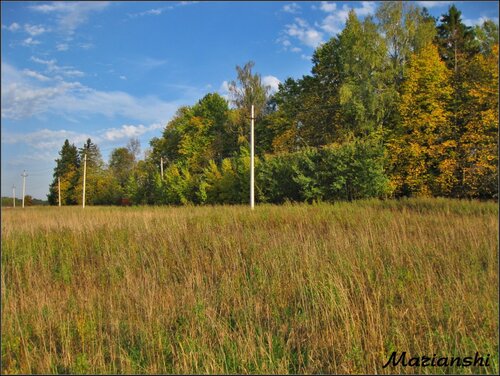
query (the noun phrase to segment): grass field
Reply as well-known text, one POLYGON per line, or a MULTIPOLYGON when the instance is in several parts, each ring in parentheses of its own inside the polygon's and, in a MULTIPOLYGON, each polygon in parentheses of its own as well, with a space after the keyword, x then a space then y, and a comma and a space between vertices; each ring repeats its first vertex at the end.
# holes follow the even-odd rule
POLYGON ((2 209, 2 262, 1 271, 2 323, 2 373, 498 373, 498 204, 435 199, 394 201, 365 201, 341 204, 258 206, 252 213, 248 207, 107 207, 2 209), (412 356, 469 356, 490 354, 490 367, 382 367, 393 351, 406 351, 412 356))

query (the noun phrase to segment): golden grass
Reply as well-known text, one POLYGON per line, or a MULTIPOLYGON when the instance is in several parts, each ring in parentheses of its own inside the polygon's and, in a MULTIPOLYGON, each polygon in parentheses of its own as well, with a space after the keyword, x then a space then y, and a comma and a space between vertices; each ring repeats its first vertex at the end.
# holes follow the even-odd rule
POLYGON ((496 204, 433 199, 395 201, 366 201, 328 205, 258 206, 252 213, 248 207, 145 207, 133 208, 99 207, 28 208, 2 211, 2 373, 498 373, 498 210, 496 204), (490 355, 490 367, 418 368, 381 368, 393 351, 406 351, 411 355, 473 356, 477 352, 490 355))

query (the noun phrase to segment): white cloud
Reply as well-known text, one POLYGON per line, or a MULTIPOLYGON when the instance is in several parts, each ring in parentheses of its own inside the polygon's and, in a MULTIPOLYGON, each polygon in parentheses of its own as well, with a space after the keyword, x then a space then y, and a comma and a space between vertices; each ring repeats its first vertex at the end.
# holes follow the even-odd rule
MULTIPOLYGON (((24 79, 23 74, 9 64, 2 62, 2 80, 1 93, 2 105, 1 114, 2 118, 15 119, 22 119, 46 113, 69 117, 96 115, 102 115, 110 118, 121 116, 135 120, 154 123, 166 121, 173 115, 180 104, 179 102, 165 102, 153 96, 141 97, 136 97, 121 91, 99 91, 83 85, 78 82, 54 81, 48 86, 40 86, 24 79)), ((53 60, 43 62, 53 65, 53 60)))
POLYGON ((448 6, 448 5, 453 3, 453 1, 417 1, 417 4, 422 7, 425 7, 429 9, 433 8, 442 7, 448 6))
POLYGON ((331 12, 335 10, 337 5, 335 3, 331 3, 327 1, 322 1, 320 7, 321 10, 325 12, 331 12))
POLYGON ((69 83, 63 82, 51 87, 37 87, 32 85, 20 83, 13 83, 6 85, 2 85, 1 92, 2 104, 1 117, 11 119, 20 119, 29 117, 33 115, 45 112, 60 98, 68 94, 75 89, 82 86, 78 83, 69 83))
POLYGON ((6 144, 25 144, 35 149, 54 152, 59 149, 66 139, 71 143, 77 145, 84 144, 89 137, 95 143, 113 142, 122 139, 137 137, 156 130, 165 128, 161 123, 154 123, 148 126, 141 125, 125 125, 115 128, 110 128, 90 133, 82 133, 64 129, 55 130, 47 129, 43 129, 27 133, 20 133, 2 132, 2 142, 6 144))
POLYGON ((270 75, 262 77, 262 84, 263 84, 270 87, 270 92, 273 93, 277 91, 280 83, 280 80, 274 76, 270 75))
POLYGON ((167 60, 163 59, 158 59, 147 57, 137 62, 138 65, 145 69, 153 69, 161 66, 167 63, 167 60))
POLYGON ((20 29, 20 25, 18 23, 14 22, 9 26, 3 25, 2 24, 2 29, 5 29, 12 32, 16 31, 20 29))
POLYGON ((23 74, 29 77, 36 78, 37 80, 45 82, 46 81, 50 80, 49 77, 43 75, 35 71, 27 69, 23 69, 23 74))
POLYGON ((127 77, 123 75, 122 75, 118 77, 122 80, 127 80, 127 77))
POLYGON ((32 10, 46 14, 52 14, 56 15, 59 29, 64 32, 70 35, 74 33, 76 29, 87 21, 90 13, 102 11, 104 9, 111 3, 107 1, 95 1, 89 2, 85 1, 63 2, 55 1, 48 4, 35 5, 29 6, 32 10))
POLYGON ((229 100, 229 85, 228 81, 224 80, 220 86, 219 90, 218 91, 219 93, 224 99, 229 100))
POLYGON ((149 126, 145 126, 141 124, 137 126, 133 125, 122 125, 121 128, 113 128, 105 130, 103 134, 102 133, 102 138, 108 141, 113 141, 125 138, 138 137, 145 133, 153 131, 165 127, 158 123, 154 123, 149 126))
POLYGON ((94 45, 93 43, 83 43, 79 45, 81 48, 87 50, 95 46, 94 45))
POLYGON ((291 24, 285 26, 285 32, 288 36, 296 38, 303 44, 310 47, 315 48, 322 42, 323 33, 317 30, 312 27, 304 20, 300 18, 295 18, 295 23, 291 24))
POLYGON ((166 6, 168 7, 150 9, 142 12, 131 14, 129 14, 129 17, 132 18, 140 17, 145 16, 156 16, 160 15, 166 11, 175 8, 172 6, 166 6))
POLYGON ((82 144, 89 138, 95 141, 95 137, 85 133, 80 133, 63 129, 57 130, 42 129, 34 132, 26 133, 10 133, 4 132, 2 135, 2 142, 9 144, 16 144, 23 143, 40 150, 57 149, 63 144, 65 139, 68 139, 70 143, 78 144, 82 144))
POLYGON ((176 5, 181 6, 193 5, 199 3, 199 1, 181 1, 176 5))
POLYGON ((290 3, 292 4, 287 4, 283 6, 283 11, 287 13, 295 14, 300 12, 301 6, 296 3, 290 3))
POLYGON ((351 9, 354 9, 358 17, 363 17, 374 14, 376 6, 375 2, 367 1, 361 2, 361 7, 356 7, 352 8, 345 4, 338 10, 335 3, 322 2, 321 9, 328 14, 321 22, 320 26, 322 30, 331 35, 334 35, 342 31, 351 9))
POLYGON ((362 1, 361 4, 362 6, 359 8, 353 8, 355 11, 357 16, 362 17, 374 14, 375 12, 376 7, 376 3, 373 1, 362 1))
POLYGON ((181 2, 171 5, 159 8, 155 8, 140 12, 139 13, 129 14, 129 18, 133 18, 145 16, 157 16, 162 14, 166 11, 171 10, 177 7, 189 5, 192 5, 198 3, 197 1, 181 1, 181 2))
POLYGON ((221 85, 219 91, 225 92, 229 92, 229 85, 228 81, 224 80, 221 85))
POLYGON ((23 40, 22 45, 26 46, 30 46, 39 45, 40 43, 41 42, 30 37, 23 40))
POLYGON ((69 49, 69 45, 66 43, 60 43, 56 45, 56 49, 59 51, 67 51, 69 49))
POLYGON ((159 15, 164 11, 161 9, 152 9, 150 10, 142 13, 145 13, 143 14, 154 15, 159 15))
POLYGON ((467 26, 481 26, 485 21, 490 20, 498 24, 498 17, 488 18, 490 17, 482 17, 482 16, 475 19, 471 19, 465 18, 463 19, 463 23, 467 26))
POLYGON ((302 49, 298 47, 293 47, 289 50, 296 53, 303 51, 302 50, 302 49))
POLYGON ((48 29, 46 29, 41 25, 35 25, 25 24, 24 26, 24 30, 29 34, 32 36, 36 36, 44 33, 48 31, 48 29))
POLYGON ((85 75, 84 72, 77 70, 67 70, 63 71, 63 74, 70 77, 83 77, 85 75))
POLYGON ((59 66, 56 64, 57 60, 53 59, 49 60, 45 60, 31 56, 31 60, 42 65, 46 65, 47 69, 47 73, 59 75, 60 74, 70 77, 82 77, 85 75, 84 72, 77 70, 70 66, 59 66))

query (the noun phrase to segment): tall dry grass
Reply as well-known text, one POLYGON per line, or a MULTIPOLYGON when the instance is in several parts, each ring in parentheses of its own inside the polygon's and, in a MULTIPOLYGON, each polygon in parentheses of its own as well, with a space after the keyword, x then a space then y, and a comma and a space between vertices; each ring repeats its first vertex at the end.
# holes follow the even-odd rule
POLYGON ((259 206, 252 213, 248 207, 157 207, 135 208, 64 207, 2 210, 2 373, 498 373, 498 211, 495 203, 430 200, 368 201, 330 205, 259 206), (490 354, 490 367, 418 368, 381 368, 393 351, 407 351, 410 355, 467 356, 490 354))

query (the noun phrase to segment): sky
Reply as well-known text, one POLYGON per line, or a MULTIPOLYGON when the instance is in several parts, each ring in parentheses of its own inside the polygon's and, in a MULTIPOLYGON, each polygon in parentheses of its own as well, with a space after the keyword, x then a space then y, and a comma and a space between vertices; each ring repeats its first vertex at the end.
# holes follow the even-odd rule
MULTIPOLYGON (((98 145, 106 162, 113 148, 125 146, 131 137, 138 137, 144 152, 152 137, 160 137, 164 128, 180 106, 194 104, 207 93, 216 92, 228 98, 227 83, 236 77, 235 67, 251 60, 255 62, 254 71, 260 74, 264 83, 276 90, 279 83, 289 77, 298 78, 310 73, 312 55, 315 48, 342 30, 349 10, 354 9, 360 18, 374 14, 379 2, 294 2, 278 1, 256 2, 159 2, 77 2, 71 1, 43 2, 11 2, 1 1, 1 196, 12 196, 12 185, 16 186, 16 197, 22 197, 22 173, 26 169, 26 194, 45 200, 58 154, 66 138, 80 148, 88 137, 98 145)), ((419 1, 437 18, 453 3, 461 10, 464 23, 475 26, 490 18, 498 23, 498 2, 493 2, 419 1)))

